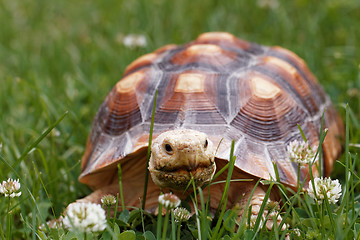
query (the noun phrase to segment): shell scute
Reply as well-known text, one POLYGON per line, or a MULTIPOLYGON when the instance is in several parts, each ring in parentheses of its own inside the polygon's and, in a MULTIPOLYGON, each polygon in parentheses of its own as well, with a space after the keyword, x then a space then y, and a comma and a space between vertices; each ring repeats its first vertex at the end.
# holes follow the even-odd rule
POLYGON ((262 67, 267 69, 271 69, 284 81, 283 85, 288 85, 293 91, 302 103, 306 109, 311 115, 315 115, 319 111, 319 107, 324 100, 324 93, 322 89, 318 87, 314 88, 312 84, 309 83, 303 76, 303 74, 300 74, 296 68, 289 63, 281 59, 273 57, 266 57, 265 63, 262 67))
POLYGON ((272 79, 254 72, 250 72, 240 78, 241 86, 239 89, 239 111, 232 121, 229 124, 247 135, 262 141, 275 141, 280 140, 290 133, 297 123, 301 124, 303 120, 304 112, 281 85, 276 84, 272 79), (263 89, 257 89, 257 86, 253 86, 254 79, 261 85, 266 81, 268 86, 272 86, 272 89, 267 88, 265 96, 263 89))
POLYGON ((271 166, 271 161, 268 160, 266 156, 266 150, 262 144, 251 139, 244 138, 236 143, 237 147, 234 153, 235 157, 236 155, 235 166, 241 169, 247 169, 246 172, 254 176, 258 176, 265 179, 269 179, 273 172, 271 168, 269 168, 269 163, 271 166))
MULTIPOLYGON (((292 162, 287 159, 287 154, 286 149, 282 148, 279 148, 279 146, 275 144, 271 144, 267 145, 267 150, 270 158, 275 160, 273 162, 277 164, 273 166, 273 174, 275 174, 275 170, 274 168, 276 167, 279 174, 280 181, 285 182, 296 182, 297 180, 295 178, 297 174, 297 164, 296 164, 292 162)), ((276 176, 273 178, 276 179, 276 176)))
POLYGON ((252 45, 252 44, 246 41, 237 38, 231 34, 223 32, 207 32, 209 33, 204 33, 199 36, 196 40, 196 42, 204 44, 215 44, 221 46, 225 48, 228 48, 234 51, 234 49, 245 50, 249 49, 252 45))
POLYGON ((193 63, 216 66, 224 66, 236 60, 236 54, 233 52, 227 51, 216 45, 212 44, 193 44, 174 55, 171 60, 172 63, 178 65, 192 64, 193 63))
POLYGON ((139 70, 127 75, 119 81, 111 91, 100 108, 96 118, 95 122, 99 122, 101 128, 106 133, 110 135, 119 135, 140 124, 145 118, 144 112, 147 113, 150 107, 148 102, 143 100, 149 98, 150 91, 155 92, 157 83, 152 80, 155 76, 152 70, 148 68, 142 68, 139 70))

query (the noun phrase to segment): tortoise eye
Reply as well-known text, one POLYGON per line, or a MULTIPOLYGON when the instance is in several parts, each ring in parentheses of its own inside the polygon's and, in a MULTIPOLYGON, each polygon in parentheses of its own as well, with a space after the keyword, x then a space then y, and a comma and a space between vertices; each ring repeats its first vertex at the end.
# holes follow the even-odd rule
POLYGON ((208 145, 208 140, 206 138, 204 146, 205 150, 206 149, 208 145))
POLYGON ((164 145, 166 152, 171 153, 173 152, 173 150, 170 144, 166 144, 164 145))

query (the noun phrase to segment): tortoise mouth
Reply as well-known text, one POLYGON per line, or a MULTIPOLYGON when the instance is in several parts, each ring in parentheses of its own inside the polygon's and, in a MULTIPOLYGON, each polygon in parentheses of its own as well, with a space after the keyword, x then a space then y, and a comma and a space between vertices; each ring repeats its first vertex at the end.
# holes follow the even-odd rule
POLYGON ((151 176, 155 184, 162 188, 168 188, 176 190, 185 190, 189 184, 189 182, 193 179, 196 187, 200 187, 205 183, 209 182, 215 172, 216 166, 214 163, 209 166, 199 166, 195 169, 189 170, 185 168, 180 168, 168 170, 166 169, 150 169, 151 176))
POLYGON ((200 164, 195 167, 190 165, 178 167, 170 167, 166 166, 162 167, 155 167, 156 170, 163 172, 173 173, 180 172, 187 172, 193 174, 200 170, 202 170, 210 168, 214 163, 214 162, 209 161, 209 163, 204 163, 200 164))

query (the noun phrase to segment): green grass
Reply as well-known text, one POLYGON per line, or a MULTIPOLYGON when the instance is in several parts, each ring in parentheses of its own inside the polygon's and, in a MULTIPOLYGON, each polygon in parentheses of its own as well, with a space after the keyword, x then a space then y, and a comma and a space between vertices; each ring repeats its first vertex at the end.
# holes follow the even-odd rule
MULTIPOLYGON (((306 231, 309 238, 317 239, 325 234, 338 239, 351 239, 360 228, 360 220, 354 216, 360 210, 359 169, 359 147, 353 146, 360 143, 360 2, 356 0, 329 0, 319 1, 297 0, 292 1, 282 0, 276 9, 258 7, 257 1, 223 0, 204 1, 184 0, 172 1, 162 0, 116 1, 22 0, 0 0, 0 118, 0 141, 2 148, 0 155, 0 181, 11 178, 20 178, 23 196, 12 202, 11 213, 13 217, 11 236, 15 239, 38 239, 36 231, 43 221, 59 216, 67 205, 91 192, 87 187, 78 183, 77 178, 80 172, 80 161, 93 118, 99 106, 109 91, 120 78, 126 66, 139 56, 169 43, 181 44, 194 39, 204 31, 228 31, 241 38, 267 45, 280 45, 293 51, 303 58, 329 94, 344 119, 348 116, 348 136, 346 147, 348 154, 341 157, 342 163, 336 163, 332 178, 337 178, 350 190, 338 205, 326 206, 319 211, 308 197, 298 194, 291 198, 285 210, 291 226, 301 223, 304 239, 306 231), (119 40, 120 35, 131 33, 145 34, 149 44, 144 48, 128 49, 119 40), (347 115, 345 109, 346 104, 350 104, 347 115), (45 131, 49 131, 55 127, 47 136, 45 131), (320 216, 325 223, 319 222, 320 216), (352 171, 346 173, 346 167, 352 171)), ((139 225, 140 211, 121 214, 123 224, 107 231, 109 236, 118 234, 118 230, 135 230, 132 226, 139 225)), ((267 232, 254 229, 242 229, 242 237, 249 239, 254 237, 283 238, 285 233, 267 232)), ((0 223, 6 237, 7 203, 6 198, 0 197, 0 223)), ((187 225, 184 234, 191 235, 198 230, 194 216, 187 225)), ((155 226, 156 218, 145 216, 148 226, 155 226)), ((201 213, 202 225, 208 222, 206 215, 201 213)), ((223 235, 232 234, 223 224, 223 235)), ((226 211, 224 219, 234 217, 226 211)), ((65 236, 63 232, 58 232, 58 236, 65 236)))

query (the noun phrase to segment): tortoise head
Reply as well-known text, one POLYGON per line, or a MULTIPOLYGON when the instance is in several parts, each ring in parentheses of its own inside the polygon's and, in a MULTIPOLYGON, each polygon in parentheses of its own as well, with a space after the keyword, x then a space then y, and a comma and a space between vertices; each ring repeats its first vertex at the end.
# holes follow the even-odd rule
POLYGON ((153 142, 151 148, 151 155, 149 163, 149 170, 154 183, 161 188, 168 188, 176 190, 185 190, 185 189, 192 177, 197 187, 202 185, 210 180, 215 172, 216 166, 215 167, 213 144, 208 138, 206 134, 198 131, 186 129, 179 129, 165 132, 159 135, 153 142))

